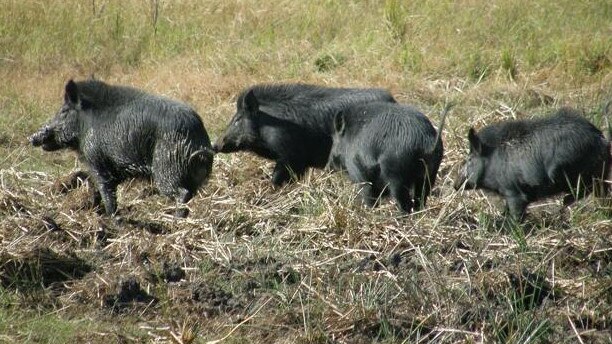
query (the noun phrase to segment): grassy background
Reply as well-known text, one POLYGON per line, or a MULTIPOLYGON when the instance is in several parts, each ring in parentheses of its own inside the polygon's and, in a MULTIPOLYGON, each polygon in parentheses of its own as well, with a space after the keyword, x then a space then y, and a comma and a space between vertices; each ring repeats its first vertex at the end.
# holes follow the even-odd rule
POLYGON ((377 1, 193 0, 173 1, 61 1, 5 0, 0 7, 0 273, 0 341, 63 342, 86 340, 205 342, 226 337, 228 342, 252 341, 317 343, 332 342, 609 342, 612 310, 612 223, 609 209, 590 198, 562 211, 558 198, 531 207, 529 222, 523 228, 505 224, 494 197, 452 191, 452 170, 465 154, 467 129, 503 119, 539 116, 565 104, 576 107, 603 129, 602 105, 612 98, 612 4, 608 1, 377 1), (65 175, 81 167, 71 153, 46 153, 28 146, 26 138, 60 107, 64 82, 70 78, 84 79, 92 74, 108 82, 130 85, 188 102, 197 109, 212 137, 217 138, 233 113, 235 96, 242 88, 257 82, 301 81, 333 86, 376 86, 390 89, 399 101, 418 105, 437 123, 439 110, 447 99, 457 101, 444 133, 446 152, 437 187, 427 210, 408 216, 399 216, 391 204, 370 211, 355 203, 355 189, 341 175, 315 171, 299 184, 276 190, 269 187, 270 163, 248 154, 218 155, 212 179, 192 203, 192 218, 178 221, 165 215, 170 203, 153 193, 145 182, 122 187, 118 205, 131 220, 121 225, 82 208, 88 196, 85 187, 64 194, 58 189, 65 175), (144 291, 158 299, 152 304, 134 302, 119 310, 106 304, 130 275, 136 278, 144 291), (187 273, 182 282, 166 284, 162 277, 166 265, 177 264, 187 273))

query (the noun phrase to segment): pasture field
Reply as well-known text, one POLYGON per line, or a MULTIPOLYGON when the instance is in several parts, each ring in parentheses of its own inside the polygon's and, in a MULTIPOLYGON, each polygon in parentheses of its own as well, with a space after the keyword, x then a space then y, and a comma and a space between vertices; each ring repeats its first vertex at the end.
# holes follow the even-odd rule
POLYGON ((505 220, 499 198, 479 192, 453 190, 453 172, 467 152, 467 131, 498 120, 542 116, 566 104, 575 107, 600 128, 605 128, 603 105, 612 98, 612 2, 605 0, 482 1, 318 0, 167 0, 2 0, 0 10, 0 342, 65 343, 129 343, 133 342, 230 343, 612 343, 612 216, 609 200, 589 197, 563 209, 560 196, 530 206, 526 223, 519 226, 505 220), (187 102, 197 110, 213 140, 220 136, 235 110, 235 97, 243 87, 262 82, 305 82, 331 86, 365 86, 389 88, 398 101, 419 106, 436 125, 445 102, 456 102, 444 130, 445 155, 434 191, 425 210, 402 216, 390 201, 375 209, 363 208, 356 199, 357 188, 343 174, 314 170, 297 184, 274 189, 270 182, 272 163, 250 154, 216 155, 210 181, 190 203, 191 215, 186 219, 172 218, 173 204, 155 192, 149 182, 135 181, 121 185, 119 195, 120 222, 96 214, 88 207, 89 185, 80 182, 67 189, 75 172, 84 168, 72 152, 43 152, 30 146, 26 138, 59 110, 66 80, 87 78, 92 74, 108 83, 129 85, 187 102))

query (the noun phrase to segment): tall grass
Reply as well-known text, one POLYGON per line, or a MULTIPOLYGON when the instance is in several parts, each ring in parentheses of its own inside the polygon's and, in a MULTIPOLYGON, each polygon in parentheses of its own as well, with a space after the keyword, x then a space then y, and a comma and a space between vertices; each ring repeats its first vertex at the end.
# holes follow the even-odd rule
POLYGON ((113 66, 136 67, 143 63, 160 62, 180 57, 192 57, 207 67, 218 68, 227 73, 251 73, 284 77, 294 63, 308 72, 328 72, 329 68, 317 68, 317 59, 324 55, 346 58, 346 68, 392 68, 386 72, 413 71, 417 73, 472 76, 480 70, 503 70, 527 75, 542 68, 552 68, 558 73, 580 79, 600 75, 610 68, 612 46, 609 23, 612 16, 612 4, 608 1, 529 1, 403 2, 392 0, 381 2, 364 1, 338 2, 321 0, 302 2, 277 0, 271 3, 253 0, 239 1, 185 1, 175 2, 127 0, 58 1, 7 0, 0 10, 0 66, 42 71, 68 67, 88 72, 109 71, 113 66), (481 56, 476 63, 489 65, 474 68, 474 56, 481 56), (512 56, 512 66, 507 65, 512 56))

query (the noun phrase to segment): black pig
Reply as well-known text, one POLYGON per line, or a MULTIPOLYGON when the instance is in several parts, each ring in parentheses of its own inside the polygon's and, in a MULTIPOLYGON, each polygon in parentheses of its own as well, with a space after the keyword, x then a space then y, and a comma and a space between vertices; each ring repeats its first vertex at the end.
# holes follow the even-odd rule
MULTIPOLYGON (((139 177, 151 178, 160 192, 182 204, 188 202, 207 179, 211 171, 213 155, 209 138, 201 120, 195 111, 186 104, 146 93, 130 87, 112 86, 97 80, 77 82, 70 80, 65 86, 64 103, 57 115, 38 131, 30 137, 31 143, 48 151, 52 151, 67 148, 77 151, 80 158, 89 168, 97 189, 94 195, 94 204, 99 205, 101 199, 108 215, 116 214, 116 191, 119 184, 128 178, 139 177)), ((176 216, 185 217, 188 213, 187 209, 180 207, 176 211, 176 216)))
POLYGON ((335 132, 328 167, 334 170, 346 170, 351 180, 357 183, 364 183, 360 192, 365 203, 373 207, 381 197, 390 193, 402 211, 409 212, 423 207, 434 184, 443 155, 443 146, 441 135, 446 115, 450 107, 445 108, 439 130, 435 129, 427 117, 417 109, 411 106, 385 102, 375 102, 352 106, 338 113, 335 117, 335 132))
POLYGON ((482 189, 494 192, 505 198, 507 209, 512 217, 520 221, 524 218, 526 208, 530 202, 561 193, 566 193, 564 204, 570 204, 577 198, 584 197, 592 191, 594 180, 606 176, 610 160, 609 142, 604 138, 602 132, 581 116, 579 112, 570 108, 562 108, 555 113, 540 119, 506 121, 486 126, 477 133, 472 127, 468 134, 470 152, 455 181, 455 188, 460 189, 463 185, 467 189, 482 189))
POLYGON ((276 161, 272 179, 274 185, 279 186, 292 180, 292 176, 300 178, 309 167, 323 168, 326 164, 332 144, 333 118, 336 113, 352 104, 373 101, 396 102, 388 91, 380 89, 334 88, 303 84, 280 84, 278 85, 258 85, 245 89, 237 99, 237 111, 224 134, 213 146, 214 151, 226 153, 241 151, 250 151, 262 157, 276 161))

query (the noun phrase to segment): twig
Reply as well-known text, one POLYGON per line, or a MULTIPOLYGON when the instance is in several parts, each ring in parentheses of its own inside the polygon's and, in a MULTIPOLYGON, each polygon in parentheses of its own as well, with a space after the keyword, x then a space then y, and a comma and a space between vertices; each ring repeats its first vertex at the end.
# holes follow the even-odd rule
POLYGON ((241 326, 250 320, 255 317, 255 315, 273 298, 270 298, 264 302, 256 311, 244 320, 230 330, 227 335, 219 339, 211 341, 206 342, 206 344, 214 344, 219 343, 224 340, 226 339, 241 326))
POLYGON ((570 318, 568 314, 567 317, 570 325, 576 336, 578 340, 581 344, 585 344, 584 343, 573 322, 570 318))

